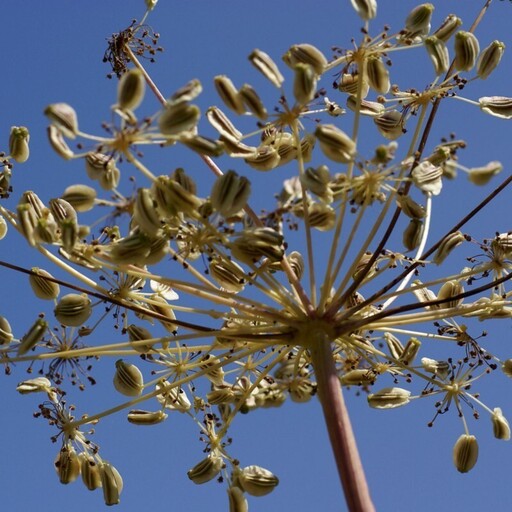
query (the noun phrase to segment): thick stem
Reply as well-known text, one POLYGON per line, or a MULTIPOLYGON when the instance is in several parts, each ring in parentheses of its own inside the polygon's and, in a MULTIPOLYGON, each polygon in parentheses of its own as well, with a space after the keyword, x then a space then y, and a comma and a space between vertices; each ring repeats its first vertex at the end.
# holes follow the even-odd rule
POLYGON ((337 375, 331 349, 331 344, 325 335, 317 339, 315 343, 310 346, 310 351, 317 382, 318 395, 322 406, 325 421, 349 512, 373 512, 375 508, 371 499, 367 483, 347 409, 343 397, 340 382, 337 375))

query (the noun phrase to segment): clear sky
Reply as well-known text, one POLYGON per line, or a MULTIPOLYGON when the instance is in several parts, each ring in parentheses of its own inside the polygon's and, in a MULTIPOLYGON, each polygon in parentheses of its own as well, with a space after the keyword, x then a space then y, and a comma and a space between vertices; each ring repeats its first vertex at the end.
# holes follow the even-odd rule
MULTIPOLYGON (((82 161, 65 163, 48 147, 43 110, 47 104, 63 101, 76 108, 82 130, 101 134, 101 122, 110 119, 109 108, 116 101, 116 80, 107 80, 108 66, 102 62, 107 38, 144 14, 144 0, 92 0, 82 2, 25 0, 2 5, 3 73, 0 89, 0 149, 6 148, 11 125, 28 125, 31 133, 31 160, 15 168, 13 197, 8 204, 12 208, 23 190, 36 190, 45 201, 73 183, 86 183, 82 161)), ((278 60, 291 44, 311 42, 329 56, 331 46, 350 47, 352 36, 359 40, 361 23, 348 0, 194 1, 161 0, 147 22, 161 35, 160 43, 165 49, 155 64, 148 64, 148 71, 167 97, 193 77, 201 80, 205 91, 198 102, 204 111, 210 104, 220 104, 211 84, 213 76, 225 73, 237 83, 264 83, 246 59, 254 48, 262 49, 278 60)), ((463 430, 453 411, 427 427, 434 413, 433 402, 417 401, 394 411, 369 410, 364 396, 355 396, 355 389, 345 394, 377 511, 492 510, 508 502, 512 469, 512 445, 493 439, 490 417, 482 411, 479 422, 470 417, 470 430, 479 438, 480 450, 479 462, 471 473, 460 475, 452 465, 452 446, 463 430)), ((250 501, 250 511, 341 511, 345 509, 318 402, 299 405, 291 403, 277 409, 258 410, 237 420, 232 430, 233 451, 244 465, 257 464, 271 469, 282 482, 271 495, 250 501)), ((104 456, 120 470, 125 485, 118 511, 166 511, 227 510, 225 487, 212 482, 198 487, 189 481, 185 472, 202 457, 197 428, 181 415, 175 414, 164 424, 147 428, 128 425, 123 414, 100 423, 95 436, 104 456)), ((3 443, 0 461, 0 494, 4 511, 69 509, 78 512, 102 509, 102 493, 87 491, 79 481, 65 487, 60 484, 52 466, 58 448, 49 441, 54 432, 42 421, 32 419, 39 396, 18 396, 15 385, 26 377, 24 365, 16 366, 11 377, 0 380, 2 415, 0 433, 3 443)), ((503 162, 504 172, 487 187, 470 187, 464 176, 449 184, 434 205, 433 224, 437 233, 455 223, 463 212, 481 200, 510 170, 510 126, 503 120, 489 117, 467 103, 452 101, 441 111, 431 147, 451 131, 469 143, 461 162, 477 167, 495 159, 503 162)), ((8 318, 16 334, 21 337, 43 307, 30 296, 25 277, 0 268, 3 289, 0 298, 0 313, 8 318)), ((476 238, 510 230, 510 191, 506 191, 466 229, 476 238)), ((511 3, 495 1, 477 31, 482 47, 497 38, 512 48, 510 36, 511 3)), ((512 60, 507 50, 500 67, 488 80, 475 82, 463 92, 470 99, 494 95, 511 96, 512 60)), ((424 88, 432 76, 426 55, 419 55, 404 66, 399 56, 391 69, 402 88, 424 88)), ((99 385, 76 399, 80 412, 95 412, 94 404, 113 405, 119 401, 110 384, 111 369, 97 364, 99 385)), ((482 399, 492 408, 498 406, 512 419, 511 381, 497 373, 481 386, 482 399)), ((378 16, 371 26, 375 33, 386 24, 398 30, 410 9, 421 2, 405 0, 378 0, 378 16)), ((484 2, 480 0, 442 0, 435 3, 434 28, 451 12, 460 16, 467 30, 484 2)), ((0 244, 0 258, 27 267, 45 264, 13 231, 0 244)), ((503 358, 512 357, 510 319, 489 323, 487 347, 503 358)), ((176 153, 160 153, 147 159, 164 174, 182 165, 202 176, 201 163, 194 154, 176 162, 176 153)), ((254 178, 255 196, 268 194, 269 185, 291 176, 289 167, 274 182, 259 173, 254 178)), ((361 145, 371 148, 377 139, 372 124, 367 122, 368 138, 361 145)), ((156 100, 149 95, 143 107, 149 115, 159 109, 156 100)), ((327 78, 324 85, 334 101, 338 100, 327 78)), ((455 272, 465 262, 455 262, 455 272)))

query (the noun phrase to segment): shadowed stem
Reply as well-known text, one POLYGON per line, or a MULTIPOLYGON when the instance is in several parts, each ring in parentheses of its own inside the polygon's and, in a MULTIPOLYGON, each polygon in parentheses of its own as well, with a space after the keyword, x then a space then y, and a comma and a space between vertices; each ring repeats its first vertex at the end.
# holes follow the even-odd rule
POLYGON ((327 336, 319 333, 318 337, 310 347, 310 352, 317 382, 317 388, 333 452, 349 512, 374 512, 375 508, 371 499, 367 483, 347 409, 345 404, 339 379, 337 375, 331 348, 331 344, 327 336))

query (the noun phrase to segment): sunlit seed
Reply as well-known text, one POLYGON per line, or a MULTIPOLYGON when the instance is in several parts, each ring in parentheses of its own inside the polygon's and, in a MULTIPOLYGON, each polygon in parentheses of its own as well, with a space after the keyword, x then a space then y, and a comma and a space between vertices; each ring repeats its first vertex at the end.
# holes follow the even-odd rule
POLYGON ((30 328, 20 341, 17 351, 17 356, 22 356, 28 352, 38 344, 42 339, 47 331, 48 327, 48 323, 40 317, 30 328))
POLYGON ((424 43, 425 47, 434 67, 435 75, 440 75, 444 73, 448 70, 450 63, 449 58, 449 54, 448 49, 443 41, 434 36, 426 38, 424 43))
POLYGON ((213 208, 225 217, 228 217, 244 208, 251 193, 251 185, 247 177, 239 176, 235 171, 229 170, 224 174, 217 178, 211 190, 210 199, 213 208))
POLYGON ((253 87, 248 84, 244 84, 239 91, 240 96, 244 105, 247 109, 249 111, 259 119, 259 120, 264 121, 267 119, 268 115, 267 111, 261 99, 253 87))
POLYGON ((262 228, 256 228, 248 229, 237 235, 231 244, 232 254, 238 259, 243 262, 251 264, 266 256, 271 262, 276 261, 281 261, 284 255, 284 246, 283 248, 284 236, 273 229, 268 227, 262 228))
POLYGON ((321 149, 327 157, 334 161, 342 163, 348 163, 353 160, 356 154, 356 144, 347 134, 332 124, 318 124, 314 133, 319 142, 321 149))
POLYGON ((243 290, 245 286, 245 279, 246 275, 241 267, 233 261, 229 260, 221 260, 215 259, 210 262, 209 269, 210 274, 223 288, 230 292, 237 293, 243 290))
POLYGON ((398 359, 402 356, 404 349, 403 345, 397 337, 390 333, 385 332, 384 335, 384 339, 388 347, 389 352, 394 359, 398 359))
POLYGON ((144 76, 141 70, 137 68, 131 68, 128 72, 123 74, 119 81, 117 95, 117 107, 123 110, 134 110, 139 106, 143 99, 145 90, 145 81, 144 76))
POLYGON ((312 67, 317 75, 321 75, 327 65, 327 60, 321 51, 311 44, 298 44, 290 47, 289 49, 283 57, 283 61, 294 70, 297 64, 306 64, 312 67))
POLYGON ((351 0, 351 4, 357 13, 364 21, 368 21, 376 17, 377 11, 377 4, 376 0, 351 0))
POLYGON ((94 458, 84 453, 80 453, 79 455, 81 474, 82 481, 88 490, 92 491, 96 489, 101 488, 102 484, 101 477, 101 473, 99 464, 94 460, 94 458))
POLYGON ((166 136, 177 136, 185 132, 189 132, 195 129, 200 117, 200 109, 196 106, 183 102, 165 108, 158 120, 158 125, 161 133, 166 136))
POLYGON ((424 207, 417 203, 408 195, 399 195, 396 200, 398 205, 399 205, 405 215, 412 219, 423 219, 426 214, 424 207))
POLYGON ((455 58, 455 68, 459 71, 470 71, 474 66, 477 60, 479 52, 479 41, 473 33, 465 31, 460 31, 455 34, 454 44, 455 58))
POLYGON ((238 476, 238 481, 242 489, 249 494, 253 496, 263 496, 268 494, 274 490, 274 489, 279 483, 278 477, 268 470, 259 466, 254 465, 243 468, 238 476))
POLYGON ((370 56, 366 62, 366 76, 370 87, 377 92, 381 94, 386 94, 390 88, 390 84, 389 73, 385 65, 379 57, 370 56))
POLYGON ((463 298, 455 299, 457 300, 451 299, 454 297, 463 293, 464 293, 464 289, 460 282, 456 280, 449 280, 443 284, 438 293, 437 298, 440 299, 447 299, 447 301, 440 303, 440 308, 455 308, 463 302, 463 298))
POLYGON ((442 177, 443 173, 441 167, 434 165, 428 161, 423 161, 413 168, 411 174, 413 182, 421 191, 428 192, 438 196, 442 188, 442 177))
POLYGON ((264 52, 256 48, 249 56, 250 62, 274 85, 279 88, 281 87, 284 81, 284 78, 277 66, 270 56, 264 52))
POLYGON ((70 186, 65 189, 61 197, 64 200, 70 204, 77 212, 83 212, 91 210, 94 206, 96 200, 97 194, 96 190, 92 187, 80 184, 70 186))
POLYGON ((350 73, 352 74, 346 73, 342 75, 338 85, 339 90, 348 94, 352 96, 360 96, 363 100, 368 95, 369 89, 369 84, 365 79, 361 85, 360 82, 361 79, 359 74, 350 73))
POLYGON ((425 3, 413 8, 406 18, 405 25, 406 38, 413 39, 417 37, 423 37, 429 34, 431 26, 430 22, 434 9, 434 5, 431 3, 425 3))
POLYGON ((69 202, 62 198, 55 198, 49 200, 49 207, 52 214, 58 224, 61 224, 66 221, 77 222, 78 217, 75 209, 69 202))
POLYGON ((416 249, 420 244, 423 232, 424 225, 421 219, 412 218, 404 231, 402 239, 404 247, 409 251, 416 249))
POLYGON ((390 140, 394 140, 401 136, 405 132, 404 127, 405 122, 402 113, 396 110, 390 110, 374 117, 373 120, 379 131, 384 137, 390 140))
POLYGON ((80 461, 73 447, 64 446, 60 451, 54 462, 54 466, 59 477, 60 484, 68 484, 76 480, 80 474, 80 461))
POLYGON ((479 104, 482 111, 496 117, 504 119, 512 119, 512 98, 508 97, 498 96, 492 96, 490 97, 483 97, 479 98, 479 104))
POLYGON ((60 292, 60 288, 58 284, 44 277, 54 278, 48 271, 35 267, 31 267, 31 273, 29 276, 29 283, 35 295, 39 298, 45 300, 51 300, 56 299, 60 292))
POLYGON ((158 411, 130 410, 127 416, 128 423, 129 422, 136 425, 146 426, 158 424, 166 420, 168 415, 160 410, 158 411))
POLYGON ((416 337, 411 337, 406 344, 398 360, 405 365, 411 365, 414 361, 421 347, 421 343, 416 337))
POLYGON ((9 322, 8 321, 5 317, 1 316, 0 317, 0 346, 8 345, 12 340, 13 338, 12 329, 9 322))
POLYGON ((482 79, 486 79, 498 65, 502 58, 505 48, 505 43, 495 40, 491 44, 482 51, 478 59, 477 66, 477 75, 482 79))
POLYGON ((11 129, 9 139, 9 151, 10 157, 18 163, 22 163, 28 160, 30 152, 29 149, 29 143, 30 137, 29 132, 27 128, 22 126, 18 127, 14 125, 11 129))
POLYGON ((144 383, 142 374, 139 369, 135 365, 127 363, 120 359, 115 363, 116 367, 116 371, 114 375, 113 382, 115 389, 120 393, 126 396, 139 396, 142 392, 144 383))
POLYGON ((17 385, 16 389, 21 395, 41 392, 47 392, 51 389, 51 384, 50 380, 45 377, 38 377, 33 379, 29 379, 21 382, 17 385))
POLYGON ((211 453, 192 468, 187 473, 188 478, 197 484, 203 484, 213 479, 217 476, 224 465, 223 459, 218 455, 211 453))
POLYGON ((149 330, 143 327, 134 324, 130 324, 127 329, 127 331, 132 347, 138 352, 142 353, 146 353, 150 352, 154 344, 155 343, 144 344, 139 342, 144 340, 153 339, 153 337, 149 330))
POLYGON ((92 313, 91 300, 84 294, 73 294, 64 295, 58 302, 54 310, 54 314, 57 320, 63 325, 73 327, 78 327, 87 321, 92 313))
POLYGON ((237 486, 230 486, 227 490, 228 494, 229 506, 229 512, 248 512, 249 510, 248 503, 246 499, 242 490, 237 486))
POLYGON ((295 99, 299 105, 307 105, 315 96, 317 80, 317 76, 312 66, 308 64, 299 63, 294 66, 294 83, 293 90, 295 99))
POLYGON ((156 384, 156 388, 159 393, 156 397, 159 403, 168 410, 176 410, 182 412, 189 411, 192 405, 185 392, 182 388, 167 381, 161 381, 156 384))
POLYGON ((462 434, 459 438, 454 446, 453 453, 453 461, 456 468, 459 472, 464 473, 469 472, 476 464, 478 457, 478 444, 475 436, 466 434, 462 434))
POLYGON ((481 186, 487 184, 493 177, 501 172, 503 168, 502 162, 495 161, 491 161, 486 166, 474 168, 469 169, 468 177, 469 181, 476 185, 481 186))
POLYGON ((193 79, 186 84, 175 92, 167 102, 168 107, 169 106, 184 102, 188 102, 194 100, 202 91, 202 87, 201 82, 197 79, 193 79))
POLYGON ((376 379, 376 374, 369 368, 358 368, 347 372, 340 377, 340 381, 342 385, 349 386, 356 385, 356 386, 369 384, 373 384, 376 379))
POLYGON ((104 461, 100 464, 100 472, 104 501, 107 506, 115 505, 120 503, 120 497, 123 487, 123 481, 121 476, 116 468, 108 462, 104 461))
POLYGON ((411 392, 402 388, 394 387, 387 387, 389 388, 384 388, 377 392, 368 395, 367 399, 370 407, 378 409, 393 409, 407 404, 410 400, 411 392))
POLYGON ((462 24, 462 20, 454 14, 449 14, 440 26, 432 35, 436 37, 446 43, 457 30, 460 25, 462 24))
POLYGON ((230 78, 224 75, 219 75, 214 77, 214 86, 221 99, 228 108, 238 114, 243 114, 245 110, 241 96, 236 88, 230 78))
POLYGON ((211 125, 218 130, 221 135, 224 135, 234 139, 235 141, 239 141, 242 137, 243 134, 238 130, 224 113, 224 112, 217 107, 213 106, 208 109, 206 113, 206 116, 211 125))
POLYGON ((75 110, 69 105, 65 103, 56 103, 54 104, 50 104, 44 111, 44 113, 52 123, 53 126, 57 129, 59 133, 63 134, 65 137, 75 139, 78 133, 78 122, 75 110))
POLYGON ((256 150, 256 154, 249 157, 243 159, 250 167, 262 171, 269 171, 273 169, 279 165, 281 158, 278 151, 275 147, 267 145, 261 145, 256 150))
POLYGON ((362 115, 373 117, 382 115, 385 111, 385 106, 381 103, 362 99, 358 102, 356 96, 351 95, 347 99, 346 105, 351 111, 356 112, 362 115))
POLYGON ((459 230, 455 232, 451 233, 445 237, 439 246, 434 256, 433 261, 436 265, 440 265, 446 258, 451 252, 454 249, 466 240, 464 236, 459 230))
POLYGON ((493 428, 494 437, 501 440, 509 440, 511 436, 511 432, 509 424, 506 418, 504 417, 500 408, 494 408, 493 413, 491 417, 493 428))
POLYGON ((179 141, 189 148, 203 156, 216 157, 220 156, 224 151, 223 144, 219 141, 202 136, 188 133, 180 136, 179 141))

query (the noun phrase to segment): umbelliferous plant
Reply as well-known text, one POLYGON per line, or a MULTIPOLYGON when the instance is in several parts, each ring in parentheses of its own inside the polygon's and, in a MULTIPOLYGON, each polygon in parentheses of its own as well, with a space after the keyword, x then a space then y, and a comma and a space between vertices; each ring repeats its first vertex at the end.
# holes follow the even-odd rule
POLYGON ((37 414, 54 428, 56 474, 63 485, 81 479, 87 489, 101 492, 107 505, 119 504, 124 480, 105 446, 96 445, 93 434, 116 413, 143 431, 180 413, 189 416, 201 436, 196 465, 183 469, 194 484, 217 481, 226 486, 230 511, 248 510, 248 496, 263 496, 275 490, 280 478, 267 468, 238 458, 229 434, 239 415, 292 402, 320 401, 349 510, 374 510, 343 397, 345 389, 356 389, 373 409, 400 408, 420 399, 433 409, 433 420, 449 411, 462 419, 452 456, 456 470, 466 473, 478 462, 478 442, 467 419, 488 413, 495 438, 508 441, 511 431, 501 409, 479 399, 479 381, 500 371, 512 377, 512 360, 487 347, 480 322, 511 317, 510 293, 507 289, 512 253, 512 233, 490 231, 486 239, 476 240, 466 226, 510 182, 509 176, 459 221, 438 232, 430 227, 434 201, 443 195, 443 181, 468 179, 475 186, 487 185, 504 167, 491 158, 472 167, 464 163, 465 142, 440 128, 433 136, 437 112, 448 101, 499 118, 512 118, 512 98, 494 95, 472 98, 471 81, 486 80, 501 61, 506 46, 500 41, 479 42, 476 30, 481 16, 465 30, 457 14, 433 24, 433 3, 415 6, 398 29, 373 27, 378 5, 372 0, 350 2, 362 19, 363 33, 348 47, 327 52, 305 42, 292 45, 280 60, 257 48, 249 55, 248 72, 267 80, 264 94, 248 83, 240 85, 222 73, 213 80, 220 101, 203 112, 196 106, 204 85, 189 76, 175 93, 165 97, 145 64, 159 53, 158 36, 146 23, 157 2, 147 0, 145 17, 111 36, 104 58, 118 84, 111 120, 97 133, 82 132, 79 116, 70 104, 58 102, 46 106, 49 144, 61 158, 86 168, 87 184, 74 184, 46 203, 32 189, 17 195, 15 169, 29 158, 29 129, 12 127, 0 180, 3 235, 8 225, 49 261, 47 267, 25 269, 4 261, 1 265, 27 274, 30 291, 48 307, 20 333, 13 332, 7 318, 0 317, 0 357, 8 375, 26 366, 39 374, 19 381, 18 392, 42 396, 37 414), (392 62, 397 52, 426 54, 431 62, 430 81, 394 84, 392 62), (86 390, 97 382, 117 399, 117 404, 103 411, 82 410, 71 388, 86 390), (185 149, 199 155, 205 169, 188 169, 172 156, 172 172, 147 164, 147 154, 154 150, 162 160, 185 149), (261 200, 253 191, 257 182, 283 170, 292 170, 279 188, 261 200), (93 360, 110 360, 111 378, 96 377, 93 360), (157 111, 144 110, 148 94, 161 104, 157 111), (364 135, 371 131, 381 138, 369 149, 364 135))

